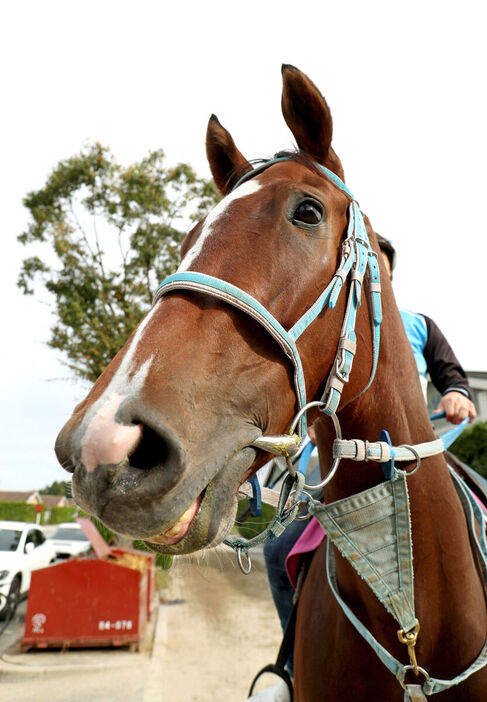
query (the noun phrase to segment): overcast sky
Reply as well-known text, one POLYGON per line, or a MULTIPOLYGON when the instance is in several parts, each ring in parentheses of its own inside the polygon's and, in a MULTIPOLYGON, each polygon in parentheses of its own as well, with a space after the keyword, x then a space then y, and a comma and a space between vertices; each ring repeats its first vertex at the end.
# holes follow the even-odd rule
POLYGON ((99 139, 125 164, 141 158, 151 149, 164 148, 168 162, 189 161, 201 175, 209 176, 204 147, 207 120, 214 111, 248 159, 268 156, 293 144, 280 112, 281 63, 292 63, 306 72, 324 93, 334 116, 335 147, 344 165, 347 181, 376 230, 393 239, 400 257, 394 284, 399 305, 430 315, 440 325, 467 370, 487 370, 485 313, 487 266, 485 199, 487 144, 485 5, 482 1, 407 2, 247 0, 241 3, 213 1, 160 2, 18 0, 0 5, 1 101, 1 294, 3 335, 0 348, 1 406, 0 489, 28 490, 68 477, 57 464, 52 448, 57 433, 87 388, 71 380, 58 354, 45 346, 52 320, 44 297, 23 297, 15 285, 21 259, 27 252, 15 240, 29 221, 21 200, 28 191, 40 188, 57 162, 78 152, 85 143, 99 139))

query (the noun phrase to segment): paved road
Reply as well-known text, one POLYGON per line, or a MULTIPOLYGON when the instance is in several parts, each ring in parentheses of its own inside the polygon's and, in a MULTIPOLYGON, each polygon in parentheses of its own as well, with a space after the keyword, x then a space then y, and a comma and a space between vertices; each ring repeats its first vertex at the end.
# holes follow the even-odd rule
POLYGON ((2 702, 87 702, 92 699, 101 702, 144 702, 144 688, 146 677, 144 673, 149 665, 149 654, 132 653, 128 651, 94 650, 58 652, 44 651, 33 651, 26 654, 20 654, 19 643, 24 631, 25 614, 27 604, 25 600, 19 605, 15 618, 0 638, 0 698, 2 702))
POLYGON ((18 605, 15 617, 8 625, 4 632, 0 637, 0 656, 22 636, 24 628, 25 616, 27 603, 26 599, 18 605))
MULTIPOLYGON (((244 702, 250 681, 258 669, 275 658, 280 641, 280 631, 271 600, 261 556, 254 559, 255 565, 250 576, 243 576, 238 569, 233 555, 226 549, 203 556, 179 560, 170 574, 168 590, 163 591, 164 601, 160 608, 152 655, 118 650, 96 650, 57 652, 30 652, 22 657, 13 655, 11 647, 5 655, 6 639, 0 640, 0 702, 106 702, 244 702)), ((10 644, 23 630, 23 624, 17 621, 8 634, 10 644)), ((18 612, 26 612, 24 602, 18 612)))
POLYGON ((177 601, 184 598, 184 604, 165 607, 167 633, 158 628, 159 639, 156 643, 156 653, 147 693, 151 695, 143 702, 163 701, 170 702, 243 702, 255 673, 265 665, 275 660, 281 639, 279 623, 272 603, 262 556, 253 556, 254 568, 249 576, 242 575, 232 552, 226 549, 200 557, 200 561, 185 560, 177 564, 172 575, 169 597, 177 601), (163 696, 157 696, 157 691, 163 690, 163 696))
MULTIPOLYGON (((0 695, 3 702, 144 702, 144 668, 131 667, 113 669, 109 667, 106 671, 87 671, 67 672, 63 674, 51 675, 14 681, 7 679, 1 679, 0 688, 0 695)), ((159 698, 153 702, 171 702, 167 699, 159 698)))

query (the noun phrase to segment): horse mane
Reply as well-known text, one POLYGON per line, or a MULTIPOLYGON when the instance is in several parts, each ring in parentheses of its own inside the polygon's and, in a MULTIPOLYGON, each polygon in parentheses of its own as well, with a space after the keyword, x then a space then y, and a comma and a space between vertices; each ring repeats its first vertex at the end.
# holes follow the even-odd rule
POLYGON ((305 152, 298 149, 293 149, 289 150, 283 150, 276 153, 273 158, 286 158, 290 160, 300 164, 306 167, 318 175, 323 175, 322 172, 314 159, 305 152))

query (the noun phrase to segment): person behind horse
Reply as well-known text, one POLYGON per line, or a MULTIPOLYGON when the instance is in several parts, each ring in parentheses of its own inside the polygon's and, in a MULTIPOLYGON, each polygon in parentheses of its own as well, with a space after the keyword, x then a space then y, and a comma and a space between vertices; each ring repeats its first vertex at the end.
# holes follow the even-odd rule
MULTIPOLYGON (((467 417, 473 422, 477 415, 473 400, 473 396, 466 374, 445 337, 435 322, 425 315, 403 310, 399 310, 413 351, 426 401, 427 373, 441 395, 437 411, 446 413, 447 421, 457 425, 467 417)), ((306 527, 308 521, 294 521, 277 540, 267 541, 264 545, 264 556, 271 592, 283 631, 284 631, 293 607, 294 589, 289 580, 285 566, 286 558, 306 527)), ((248 699, 257 702, 289 702, 289 692, 283 680, 276 685, 258 693, 248 699)), ((396 252, 391 242, 381 235, 376 233, 383 260, 391 281, 396 263, 396 252)), ((312 484, 319 481, 319 465, 312 472, 318 472, 316 476, 308 475, 307 481, 312 484)), ((291 653, 285 666, 292 677, 293 671, 293 654, 291 653)), ((308 431, 313 441, 313 427, 308 431)))
MULTIPOLYGON (((434 321, 425 315, 415 313, 405 310, 400 311, 407 335, 412 347, 424 393, 426 398, 427 374, 429 375, 433 384, 442 395, 437 410, 445 411, 447 420, 454 424, 458 424, 468 416, 471 422, 476 418, 476 411, 473 401, 473 397, 466 374, 445 337, 434 321)), ((387 271, 391 280, 396 262, 396 252, 390 241, 376 233, 378 242, 387 271)))

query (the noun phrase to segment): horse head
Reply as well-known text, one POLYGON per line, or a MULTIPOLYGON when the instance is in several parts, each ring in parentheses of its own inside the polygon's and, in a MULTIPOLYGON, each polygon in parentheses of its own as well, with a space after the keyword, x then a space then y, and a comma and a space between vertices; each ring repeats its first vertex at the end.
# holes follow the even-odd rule
MULTIPOLYGON (((55 448, 59 460, 73 475, 73 493, 78 504, 117 532, 143 539, 154 549, 167 553, 187 553, 221 541, 233 525, 239 485, 270 458, 251 444, 261 435, 286 432, 298 408, 291 365, 276 341, 252 318, 230 304, 199 291, 175 289, 160 297, 60 432, 55 448)), ((206 147, 211 171, 223 199, 187 236, 182 246, 180 272, 195 272, 230 283, 257 299, 286 330, 292 328, 328 284, 337 268, 341 242, 348 226, 350 196, 324 175, 320 165, 343 180, 342 166, 331 145, 332 121, 328 105, 310 79, 293 66, 283 66, 282 110, 286 122, 297 141, 298 150, 255 170, 236 147, 231 135, 213 115, 208 124, 206 147)), ((298 340, 308 398, 317 397, 334 359, 345 303, 340 297, 335 308, 319 314, 298 340)), ((363 345, 365 355, 352 382, 344 388, 344 401, 366 383, 370 368, 369 344, 363 345)))

